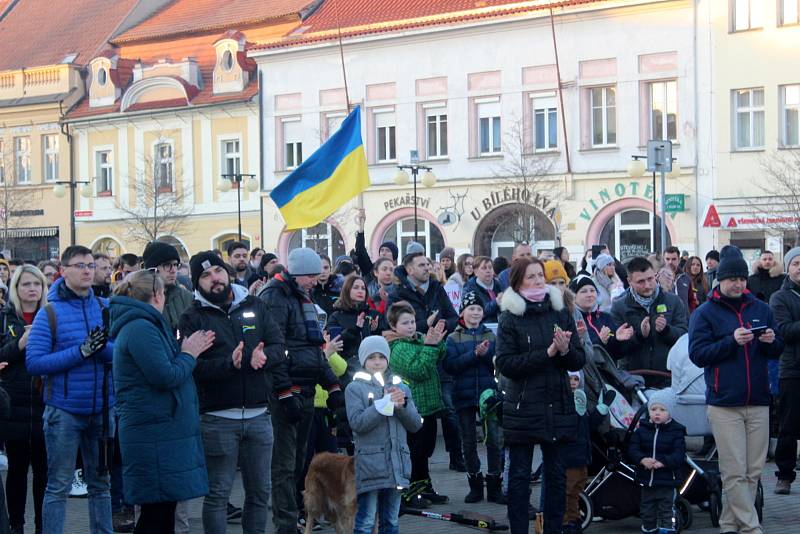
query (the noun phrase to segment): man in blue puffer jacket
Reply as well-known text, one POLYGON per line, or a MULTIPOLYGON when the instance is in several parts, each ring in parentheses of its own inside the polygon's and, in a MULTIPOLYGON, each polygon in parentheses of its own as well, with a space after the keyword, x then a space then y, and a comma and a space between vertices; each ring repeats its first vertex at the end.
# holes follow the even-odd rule
POLYGON ((722 249, 717 275, 719 286, 713 290, 708 300, 692 314, 689 327, 689 355, 693 363, 704 368, 708 416, 719 451, 719 462, 724 491, 727 496, 720 520, 721 533, 758 534, 762 532, 754 504, 757 485, 765 464, 768 446, 770 397, 767 366, 768 359, 777 359, 781 354, 784 342, 776 334, 777 326, 769 307, 746 290, 748 267, 738 248, 727 246, 722 249))
POLYGON ((52 333, 47 309, 40 309, 34 320, 27 345, 26 364, 29 374, 44 376, 44 429, 48 460, 48 478, 43 507, 43 531, 49 534, 61 534, 64 529, 67 497, 71 486, 77 451, 81 451, 88 490, 91 533, 112 534, 112 521, 109 476, 98 476, 99 440, 102 436, 103 383, 106 379, 109 395, 109 435, 114 436, 113 397, 110 372, 104 373, 105 364, 112 361, 113 351, 103 319, 103 311, 108 302, 94 295, 91 289, 95 266, 91 250, 82 246, 69 246, 61 256, 63 276, 50 287, 48 297, 57 328, 52 333))

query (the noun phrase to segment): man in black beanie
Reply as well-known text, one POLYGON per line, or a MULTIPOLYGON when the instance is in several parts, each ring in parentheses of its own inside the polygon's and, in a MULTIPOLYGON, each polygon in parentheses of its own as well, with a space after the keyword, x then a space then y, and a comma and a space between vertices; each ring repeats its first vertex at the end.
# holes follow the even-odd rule
POLYGON ((180 259, 177 249, 168 243, 157 241, 152 241, 146 246, 142 256, 145 269, 155 269, 162 278, 165 284, 165 302, 163 314, 173 331, 177 331, 179 319, 183 312, 191 306, 194 299, 190 292, 177 284, 177 277, 180 259))

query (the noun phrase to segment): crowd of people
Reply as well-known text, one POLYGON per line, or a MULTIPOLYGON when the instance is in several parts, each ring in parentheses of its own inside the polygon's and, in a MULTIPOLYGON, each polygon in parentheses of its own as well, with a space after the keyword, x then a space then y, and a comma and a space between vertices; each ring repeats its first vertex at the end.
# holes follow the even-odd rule
MULTIPOLYGON (((648 389, 670 386, 666 355, 687 332, 691 361, 704 369, 708 415, 718 449, 725 500, 720 525, 721 533, 757 534, 761 529, 753 502, 772 436, 776 437, 777 494, 788 494, 795 476, 800 416, 800 247, 789 250, 784 259, 787 275, 769 250, 762 253, 752 272, 736 246, 708 252, 704 260, 670 247, 661 254, 618 261, 605 246, 594 246, 573 266, 566 248, 534 252, 527 243, 517 244, 509 261, 444 249, 430 258, 422 244, 384 242, 372 256, 360 231, 353 252, 333 259, 308 248, 293 249, 283 264, 276 254, 235 242, 224 251, 203 251, 183 262, 172 245, 154 240, 141 253, 110 258, 80 245, 67 247, 59 260, 37 265, 0 258, 0 316, 0 436, 9 464, 0 513, 0 532, 24 533, 29 469, 32 473, 36 533, 64 533, 67 497, 78 491, 88 496, 90 532, 188 533, 188 500, 203 497, 202 524, 206 534, 224 533, 229 520, 240 519, 245 533, 265 533, 270 506, 276 534, 304 531, 303 484, 311 458, 320 451, 354 455, 358 510, 354 532, 397 533, 400 507, 424 509, 457 498, 471 504, 485 499, 506 506, 512 534, 528 532, 539 510, 545 534, 581 532, 578 502, 593 457, 588 435, 605 421, 612 400, 585 370, 599 346, 628 373, 642 375, 648 389), (436 447, 440 422, 451 470, 465 473, 469 491, 450 498, 437 491, 428 463, 436 447), (535 507, 530 501, 534 446, 542 450, 542 501, 535 507), (238 467, 245 496, 241 509, 229 501, 238 467), (486 443, 484 464, 477 443, 486 443)), ((676 477, 685 453, 685 428, 671 417, 672 400, 656 391, 627 451, 642 489, 641 514, 643 532, 673 533, 676 477)))

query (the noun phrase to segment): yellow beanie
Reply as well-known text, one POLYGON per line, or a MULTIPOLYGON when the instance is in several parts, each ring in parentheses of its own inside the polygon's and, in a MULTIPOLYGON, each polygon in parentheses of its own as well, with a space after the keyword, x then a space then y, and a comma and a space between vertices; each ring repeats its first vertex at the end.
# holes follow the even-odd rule
POLYGON ((544 262, 544 269, 545 279, 547 283, 559 278, 563 279, 565 283, 569 284, 570 280, 562 263, 557 260, 549 260, 544 262))

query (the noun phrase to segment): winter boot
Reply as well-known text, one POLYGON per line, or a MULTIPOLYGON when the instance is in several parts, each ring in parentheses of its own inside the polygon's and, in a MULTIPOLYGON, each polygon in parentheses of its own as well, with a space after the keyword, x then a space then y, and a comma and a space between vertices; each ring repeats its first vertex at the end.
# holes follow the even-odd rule
POLYGON ((487 501, 505 505, 508 501, 502 492, 502 477, 499 475, 486 475, 486 495, 487 501))
POLYGON ((467 472, 467 471, 463 455, 461 449, 457 450, 450 450, 450 459, 449 468, 451 471, 462 472, 467 472))
POLYGON ((484 486, 484 479, 481 473, 475 474, 468 474, 468 480, 470 491, 463 501, 466 503, 474 503, 482 501, 484 498, 483 490, 484 486))
POLYGON ((402 492, 401 497, 401 504, 403 507, 417 509, 426 509, 431 506, 432 502, 421 495, 424 488, 424 485, 422 481, 411 482, 411 485, 402 492))
POLYGON ((422 488, 421 493, 422 497, 428 500, 434 504, 444 504, 449 502, 449 498, 447 496, 438 494, 433 488, 431 479, 427 479, 419 482, 422 484, 422 488))

